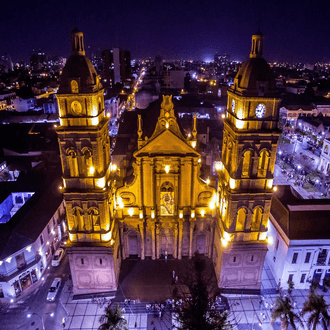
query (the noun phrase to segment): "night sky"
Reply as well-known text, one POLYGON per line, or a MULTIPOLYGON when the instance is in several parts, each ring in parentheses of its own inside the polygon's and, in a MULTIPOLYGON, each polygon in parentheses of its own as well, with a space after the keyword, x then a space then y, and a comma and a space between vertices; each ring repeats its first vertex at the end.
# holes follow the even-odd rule
POLYGON ((91 46, 87 55, 96 50, 116 47, 131 50, 132 58, 146 58, 161 55, 163 59, 174 59, 179 58, 209 60, 213 58, 215 53, 229 53, 232 60, 243 60, 247 58, 250 50, 251 35, 257 32, 260 26, 265 36, 264 56, 269 61, 300 61, 314 63, 318 61, 330 61, 330 0, 324 0, 240 0, 192 0, 188 1, 176 0, 133 1, 123 0, 118 1, 104 0, 58 0, 54 1, 42 0, 20 0, 16 1, 2 0, 1 4, 0 27, 0 54, 9 53, 14 61, 22 59, 27 61, 33 50, 40 49, 50 55, 68 56, 70 48, 70 30, 75 26, 85 34, 85 46, 91 46))

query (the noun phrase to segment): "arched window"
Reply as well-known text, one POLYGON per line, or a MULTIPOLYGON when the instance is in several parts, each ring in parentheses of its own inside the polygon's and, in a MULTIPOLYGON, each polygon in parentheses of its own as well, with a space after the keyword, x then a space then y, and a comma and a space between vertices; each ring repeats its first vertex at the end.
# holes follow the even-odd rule
POLYGON ((94 170, 93 161, 92 153, 91 149, 87 148, 88 149, 83 150, 84 161, 86 169, 87 175, 89 176, 93 176, 94 174, 95 168, 94 170))
POLYGON ((95 208, 94 208, 90 210, 89 215, 90 217, 90 221, 93 227, 93 231, 95 231, 99 232, 100 230, 100 218, 99 211, 95 208))
POLYGON ((262 211, 260 207, 256 207, 254 210, 252 219, 251 230, 254 231, 259 231, 262 218, 262 211))
POLYGON ((258 176, 261 177, 265 177, 267 173, 269 161, 269 155, 268 151, 264 150, 260 153, 258 167, 258 176))
POLYGON ((233 145, 231 141, 229 144, 228 142, 226 153, 226 160, 225 160, 227 165, 228 167, 231 159, 230 158, 230 157, 233 145))
POLYGON ((83 232, 81 231, 85 231, 84 218, 83 220, 82 210, 80 208, 76 207, 73 211, 75 222, 75 227, 76 227, 78 231, 83 232))
POLYGON ((72 177, 77 177, 79 176, 78 163, 77 155, 75 151, 75 150, 70 149, 67 153, 68 159, 68 164, 71 178, 72 177))
POLYGON ((71 83, 71 92, 74 93, 78 93, 79 91, 78 82, 76 80, 72 80, 71 83))
POLYGON ((237 231, 244 231, 245 227, 246 214, 246 210, 244 208, 240 208, 237 213, 236 230, 237 231))
POLYGON ((251 172, 251 168, 252 152, 250 151, 246 151, 243 156, 242 171, 242 177, 249 177, 251 172))
POLYGON ((98 107, 99 113, 100 113, 102 109, 102 105, 101 98, 99 98, 98 101, 98 107))

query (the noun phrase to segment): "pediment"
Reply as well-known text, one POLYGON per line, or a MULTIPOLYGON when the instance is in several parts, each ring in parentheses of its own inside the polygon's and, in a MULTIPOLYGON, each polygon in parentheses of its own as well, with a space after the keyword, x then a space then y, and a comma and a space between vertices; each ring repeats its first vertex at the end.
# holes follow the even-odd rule
POLYGON ((153 155, 157 154, 161 155, 162 154, 178 154, 187 155, 185 154, 193 155, 199 158, 200 154, 184 141, 172 132, 169 130, 165 130, 160 134, 134 153, 134 156, 137 157, 147 154, 153 154, 153 155))

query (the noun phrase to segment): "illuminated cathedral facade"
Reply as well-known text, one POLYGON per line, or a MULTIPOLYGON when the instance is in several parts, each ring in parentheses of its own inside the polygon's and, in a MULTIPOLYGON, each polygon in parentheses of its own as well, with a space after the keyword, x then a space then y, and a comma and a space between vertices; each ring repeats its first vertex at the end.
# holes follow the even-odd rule
POLYGON ((228 92, 228 107, 224 125, 222 160, 215 165, 218 175, 217 186, 212 186, 201 178, 201 155, 197 149, 196 117, 194 119, 192 135, 188 136, 181 130, 173 105, 171 96, 164 96, 156 125, 151 136, 144 135, 142 118, 138 115, 137 147, 133 155, 133 180, 123 181, 120 175, 120 164, 111 163, 108 121, 104 109, 103 89, 98 76, 90 61, 85 56, 83 34, 77 30, 72 30, 72 53, 63 71, 57 96, 61 123, 57 129, 62 163, 63 179, 63 194, 65 202, 69 235, 68 250, 74 293, 79 294, 108 292, 117 290, 121 261, 133 255, 141 259, 159 259, 164 253, 176 259, 191 258, 196 252, 212 259, 220 289, 259 289, 262 269, 267 248, 266 237, 272 191, 274 165, 279 134, 277 126, 280 99, 276 94, 275 82, 268 64, 262 57, 263 36, 260 32, 252 37, 252 47, 249 60, 243 64, 228 92))

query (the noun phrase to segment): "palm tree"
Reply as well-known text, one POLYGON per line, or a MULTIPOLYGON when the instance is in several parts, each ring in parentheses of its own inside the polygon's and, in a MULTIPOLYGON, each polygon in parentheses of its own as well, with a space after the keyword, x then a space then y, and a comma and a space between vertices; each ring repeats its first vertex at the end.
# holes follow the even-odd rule
POLYGON ((99 320, 101 324, 98 329, 99 330, 128 330, 127 321, 122 317, 123 311, 119 306, 119 304, 117 304, 115 309, 111 309, 110 306, 106 307, 105 310, 105 314, 101 316, 99 320))
POLYGON ((310 292, 308 299, 304 304, 302 311, 302 315, 307 314, 305 313, 310 313, 308 320, 307 319, 308 329, 315 330, 317 325, 320 324, 323 328, 325 330, 329 329, 330 323, 330 317, 328 311, 329 304, 328 306, 324 299, 324 295, 318 295, 314 292, 310 292))
POLYGON ((288 329, 288 326, 291 325, 294 330, 298 329, 297 328, 295 322, 296 321, 303 329, 304 327, 303 323, 302 321, 298 315, 293 311, 293 307, 291 304, 290 298, 286 296, 282 298, 280 295, 279 297, 277 297, 274 309, 271 315, 272 321, 271 323, 273 324, 277 318, 281 318, 281 328, 284 330, 288 329))

